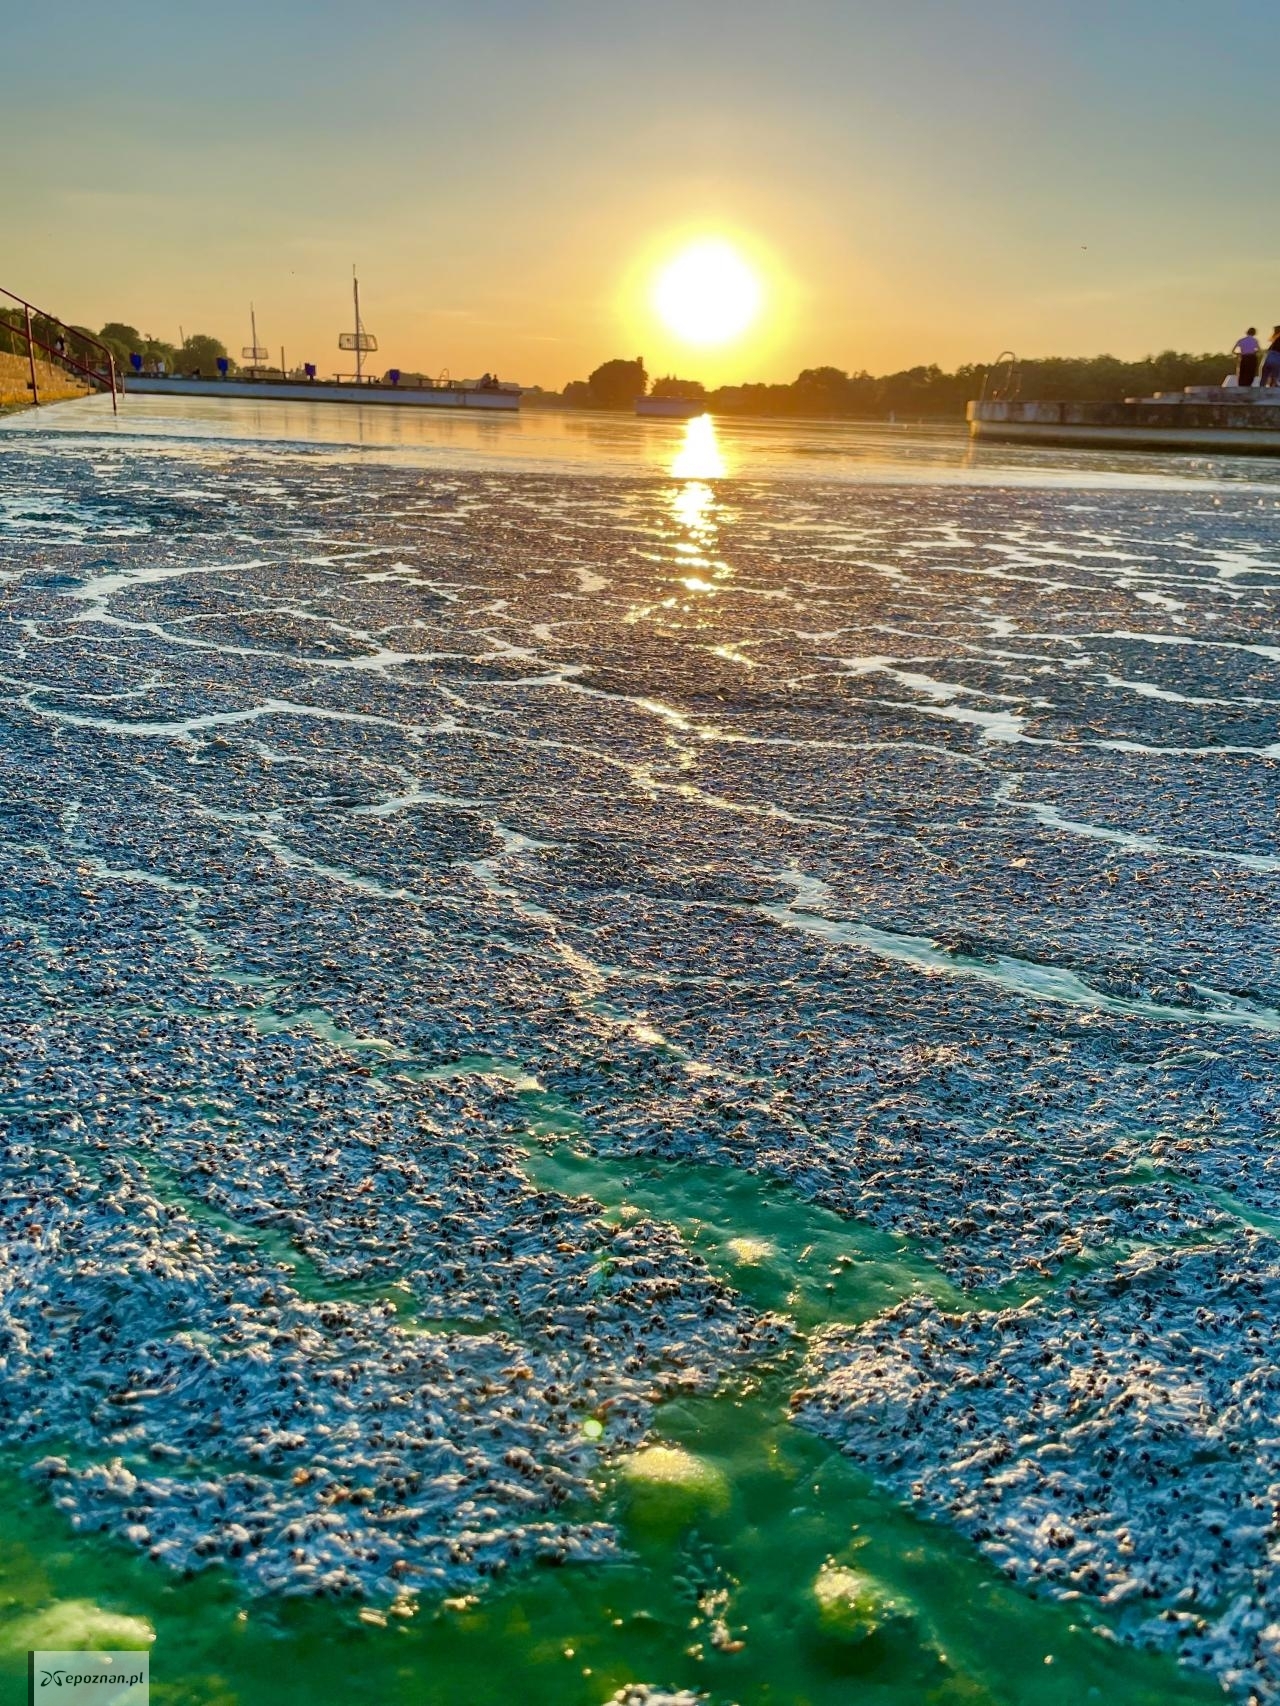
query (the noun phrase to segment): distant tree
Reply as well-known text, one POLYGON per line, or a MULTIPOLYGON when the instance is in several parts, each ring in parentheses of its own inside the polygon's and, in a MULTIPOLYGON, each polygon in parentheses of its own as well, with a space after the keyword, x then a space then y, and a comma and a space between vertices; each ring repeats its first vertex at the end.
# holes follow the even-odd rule
POLYGON ((141 352, 143 343, 142 335, 134 326, 119 322, 109 322, 101 328, 97 335, 100 342, 110 348, 118 363, 127 367, 130 354, 134 352, 141 352))
POLYGON ((8 353, 18 353, 25 350, 25 339, 24 320, 21 310, 0 310, 0 351, 8 353))
POLYGON ((141 353, 146 365, 161 364, 170 374, 175 370, 177 351, 174 345, 166 341, 152 338, 145 338, 141 346, 141 353))
POLYGON ((804 370, 798 376, 793 387, 800 412, 812 415, 845 415, 855 412, 847 373, 832 366, 823 366, 804 370))
MULTIPOLYGON (((175 360, 176 371, 184 374, 196 372, 209 375, 217 374, 217 363, 220 358, 227 358, 227 349, 221 341, 207 334, 190 334, 177 352, 175 360)), ((236 365, 232 361, 231 370, 236 365)))
POLYGON ((820 367, 802 370, 795 382, 797 386, 817 388, 836 392, 848 382, 848 373, 833 366, 820 366, 820 367))
MULTIPOLYGON (((84 328, 67 326, 38 314, 32 314, 31 326, 33 339, 47 351, 56 351, 61 340, 63 351, 69 358, 84 365, 95 365, 103 359, 98 352, 80 342, 78 334, 84 333, 91 338, 95 335, 84 328)), ((12 353, 26 353, 26 321, 23 309, 0 311, 0 349, 12 353)), ((51 359, 38 349, 37 359, 51 359)))
MULTIPOLYGON (((830 366, 805 369, 791 385, 748 384, 721 388, 710 395, 710 406, 720 413, 833 418, 876 418, 893 414, 901 418, 962 418, 968 401, 981 395, 988 369, 980 364, 967 364, 948 374, 935 365, 915 367, 888 375, 849 374, 830 366)), ((1105 401, 1219 383, 1231 364, 1222 353, 1195 354, 1169 351, 1129 363, 1109 355, 1082 358, 1054 357, 1022 361, 1015 374, 1018 393, 1025 398, 1066 401, 1105 401)))
POLYGON ((575 407, 591 407, 593 400, 591 388, 587 382, 582 380, 575 380, 566 384, 562 393, 562 398, 565 403, 575 407))
POLYGON ((655 379, 650 394, 655 398, 703 399, 707 393, 705 387, 700 381, 680 379, 673 374, 655 379))
POLYGON ((632 360, 614 359, 606 362, 592 372, 587 381, 593 406, 604 409, 619 409, 632 407, 636 398, 645 394, 648 376, 641 357, 632 360))

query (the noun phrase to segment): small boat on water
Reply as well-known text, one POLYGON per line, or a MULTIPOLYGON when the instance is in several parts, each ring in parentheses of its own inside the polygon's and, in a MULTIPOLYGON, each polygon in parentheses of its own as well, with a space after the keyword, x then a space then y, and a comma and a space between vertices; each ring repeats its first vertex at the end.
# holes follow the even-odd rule
POLYGON ((999 397, 983 398, 967 404, 970 433, 975 440, 1047 446, 1268 455, 1280 455, 1280 390, 1225 387, 1189 387, 1184 391, 1111 402, 1075 402, 999 397))
POLYGON ((637 416, 688 419, 706 413, 706 398, 641 396, 635 400, 635 412, 637 416))

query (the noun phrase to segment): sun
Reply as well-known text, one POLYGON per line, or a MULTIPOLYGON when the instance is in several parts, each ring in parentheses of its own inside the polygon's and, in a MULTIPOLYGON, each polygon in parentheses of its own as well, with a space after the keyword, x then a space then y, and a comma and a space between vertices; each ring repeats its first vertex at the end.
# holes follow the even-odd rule
POLYGON ((756 321, 762 305, 763 291, 759 276, 732 245, 721 239, 704 239, 688 245, 663 267, 654 281, 652 301, 661 322, 678 338, 687 344, 706 347, 725 344, 742 335, 756 321))

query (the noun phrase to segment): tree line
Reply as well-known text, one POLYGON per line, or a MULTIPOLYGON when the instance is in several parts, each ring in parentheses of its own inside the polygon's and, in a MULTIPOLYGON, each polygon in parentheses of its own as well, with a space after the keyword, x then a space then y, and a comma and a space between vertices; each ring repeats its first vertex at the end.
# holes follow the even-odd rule
POLYGON ((1191 354, 1169 350, 1131 362, 1109 356, 1044 358, 1020 362, 1015 370, 990 364, 966 364, 949 373, 933 363, 882 375, 825 366, 805 369, 791 383, 747 383, 708 389, 697 381, 668 376, 657 379, 650 390, 643 358, 608 360, 586 379, 570 382, 559 396, 563 404, 585 408, 630 409, 640 395, 696 397, 715 413, 830 418, 963 418, 967 402, 980 396, 988 378, 1006 394, 1011 383, 1022 397, 1061 401, 1110 401, 1199 385, 1218 385, 1232 366, 1232 357, 1222 353, 1191 354))
MULTIPOLYGON (((966 403, 981 395, 989 374, 1005 395, 1011 383, 1022 397, 1066 401, 1107 401, 1222 382, 1233 361, 1224 353, 1193 354, 1169 350, 1128 363, 1112 356, 1040 358, 1021 362, 1011 377, 1009 369, 975 362, 948 372, 933 363, 882 375, 827 366, 806 368, 790 383, 747 383, 708 388, 696 380, 669 375, 656 378, 651 386, 643 358, 615 358, 599 365, 586 380, 573 380, 559 393, 538 392, 535 400, 575 407, 629 411, 641 395, 693 397, 715 413, 819 418, 876 419, 963 418, 966 403)), ((65 328, 33 315, 34 336, 52 349, 62 337, 68 355, 87 366, 99 366, 101 355, 77 338, 90 337, 111 349, 118 367, 128 373, 131 355, 138 354, 148 369, 160 362, 168 373, 215 375, 219 359, 227 359, 230 373, 238 369, 222 342, 209 334, 192 334, 180 345, 145 336, 126 322, 108 322, 96 332, 84 327, 65 328)), ((25 353, 25 322, 22 310, 0 310, 0 351, 25 353)))
MULTIPOLYGON (((57 322, 33 313, 32 330, 35 338, 51 350, 61 346, 72 361, 95 369, 103 363, 101 353, 85 340, 90 339, 110 349, 118 369, 129 372, 131 355, 138 354, 148 369, 162 363, 166 372, 216 374, 218 359, 229 359, 225 345, 211 334, 191 334, 179 345, 146 336, 125 322, 109 322, 97 331, 83 326, 64 327, 57 322)), ((17 309, 0 310, 0 351, 22 354, 26 352, 26 323, 24 311, 17 309)), ((228 370, 235 371, 237 364, 230 359, 228 370)))

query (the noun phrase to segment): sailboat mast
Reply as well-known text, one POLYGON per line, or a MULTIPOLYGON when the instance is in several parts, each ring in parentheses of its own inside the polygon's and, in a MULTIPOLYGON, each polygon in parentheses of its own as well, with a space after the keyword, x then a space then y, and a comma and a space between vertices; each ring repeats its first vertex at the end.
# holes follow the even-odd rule
POLYGON ((258 340, 256 328, 256 313, 254 305, 251 300, 251 340, 252 346, 251 371, 256 370, 258 350, 258 340))
POLYGON ((363 353, 362 348, 360 312, 359 308, 358 279, 353 264, 353 293, 355 320, 356 376, 358 385, 362 380, 362 361, 363 353))

